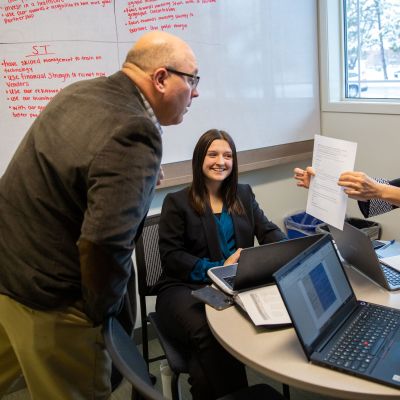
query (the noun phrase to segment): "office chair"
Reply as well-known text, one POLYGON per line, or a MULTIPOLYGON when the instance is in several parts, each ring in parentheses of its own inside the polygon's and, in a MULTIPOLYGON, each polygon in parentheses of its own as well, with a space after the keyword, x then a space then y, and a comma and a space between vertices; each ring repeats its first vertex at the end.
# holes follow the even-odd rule
MULTIPOLYGON (((103 335, 106 348, 115 366, 121 373, 132 385, 132 399, 137 400, 164 400, 162 394, 155 389, 152 384, 145 360, 140 353, 135 343, 115 317, 109 317, 106 321, 103 327, 103 335)), ((219 400, 249 400, 247 399, 258 400, 264 399, 273 400, 283 400, 282 395, 266 384, 257 384, 220 398, 219 400)))
POLYGON ((148 372, 147 365, 133 340, 114 317, 110 317, 106 321, 103 327, 103 335, 106 348, 112 360, 113 364, 118 370, 132 385, 132 399, 139 400, 163 400, 163 396, 153 386, 148 372))
POLYGON ((158 241, 159 237, 158 232, 158 226, 160 215, 158 214, 147 217, 144 224, 142 233, 136 244, 135 250, 137 273, 138 288, 142 326, 142 340, 143 356, 148 367, 150 362, 161 360, 166 358, 172 372, 171 389, 173 400, 179 400, 179 374, 188 372, 187 362, 184 351, 180 348, 179 344, 172 339, 165 335, 156 312, 152 312, 147 315, 146 296, 154 296, 153 287, 158 281, 162 274, 161 262, 158 241), (148 320, 154 329, 165 354, 157 357, 149 358, 148 343, 148 327, 147 322, 148 320))

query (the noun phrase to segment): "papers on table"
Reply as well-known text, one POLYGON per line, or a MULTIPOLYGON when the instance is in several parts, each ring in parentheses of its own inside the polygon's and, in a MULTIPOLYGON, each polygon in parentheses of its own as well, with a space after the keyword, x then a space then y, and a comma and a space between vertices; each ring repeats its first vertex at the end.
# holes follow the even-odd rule
POLYGON ((380 258, 380 262, 400 272, 400 256, 398 255, 395 256, 380 258))
POLYGON ((396 256, 400 255, 400 242, 396 240, 390 240, 392 241, 387 241, 385 245, 382 247, 377 249, 376 252, 380 260, 394 256, 396 256))
POLYGON ((311 215, 339 229, 343 229, 344 222, 347 204, 347 196, 344 192, 344 189, 337 184, 340 174, 346 171, 352 171, 354 168, 357 145, 356 143, 324 136, 316 135, 314 139, 314 145, 312 165, 316 173, 316 177, 312 177, 308 196, 306 212, 311 215))
POLYGON ((269 285, 267 286, 250 290, 235 295, 235 300, 249 315, 255 325, 286 325, 291 323, 291 321, 276 285, 269 285))

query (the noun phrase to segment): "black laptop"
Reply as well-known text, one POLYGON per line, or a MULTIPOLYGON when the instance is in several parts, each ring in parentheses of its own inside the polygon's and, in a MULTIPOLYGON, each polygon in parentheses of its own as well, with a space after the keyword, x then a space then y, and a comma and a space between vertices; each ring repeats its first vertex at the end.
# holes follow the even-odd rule
POLYGON ((343 231, 329 225, 329 230, 333 237, 341 255, 346 261, 380 285, 388 290, 400 290, 400 272, 380 262, 373 244, 369 237, 364 232, 345 221, 343 231))
POLYGON ((312 363, 381 383, 400 388, 400 310, 357 300, 342 265, 331 238, 326 236, 300 254, 274 274, 276 282, 306 356, 312 363))
POLYGON ((213 283, 226 293, 231 295, 241 291, 256 287, 274 283, 272 274, 305 249, 325 235, 317 234, 309 236, 267 244, 249 248, 243 249, 238 263, 226 266, 221 266, 210 268, 207 272, 209 277, 213 283))

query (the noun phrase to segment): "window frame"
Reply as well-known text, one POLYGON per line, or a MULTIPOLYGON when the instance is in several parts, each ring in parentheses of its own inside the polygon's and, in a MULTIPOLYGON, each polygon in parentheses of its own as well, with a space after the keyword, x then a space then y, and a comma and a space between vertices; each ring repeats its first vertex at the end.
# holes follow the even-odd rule
POLYGON ((381 114, 400 114, 400 99, 380 99, 344 98, 345 79, 344 50, 342 45, 344 32, 342 0, 318 0, 320 64, 320 80, 321 112, 339 112, 381 114))

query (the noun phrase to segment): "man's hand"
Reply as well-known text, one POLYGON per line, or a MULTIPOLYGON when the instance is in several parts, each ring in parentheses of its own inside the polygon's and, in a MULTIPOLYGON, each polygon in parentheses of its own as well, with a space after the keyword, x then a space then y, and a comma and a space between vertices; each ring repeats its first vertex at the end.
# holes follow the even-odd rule
POLYGON ((162 166, 160 166, 160 167, 157 179, 157 186, 159 186, 164 178, 164 172, 162 166))
POLYGON ((295 168, 294 171, 294 177, 297 181, 297 186, 307 188, 309 188, 310 184, 311 176, 315 176, 315 172, 313 168, 309 166, 304 170, 300 168, 295 168))

